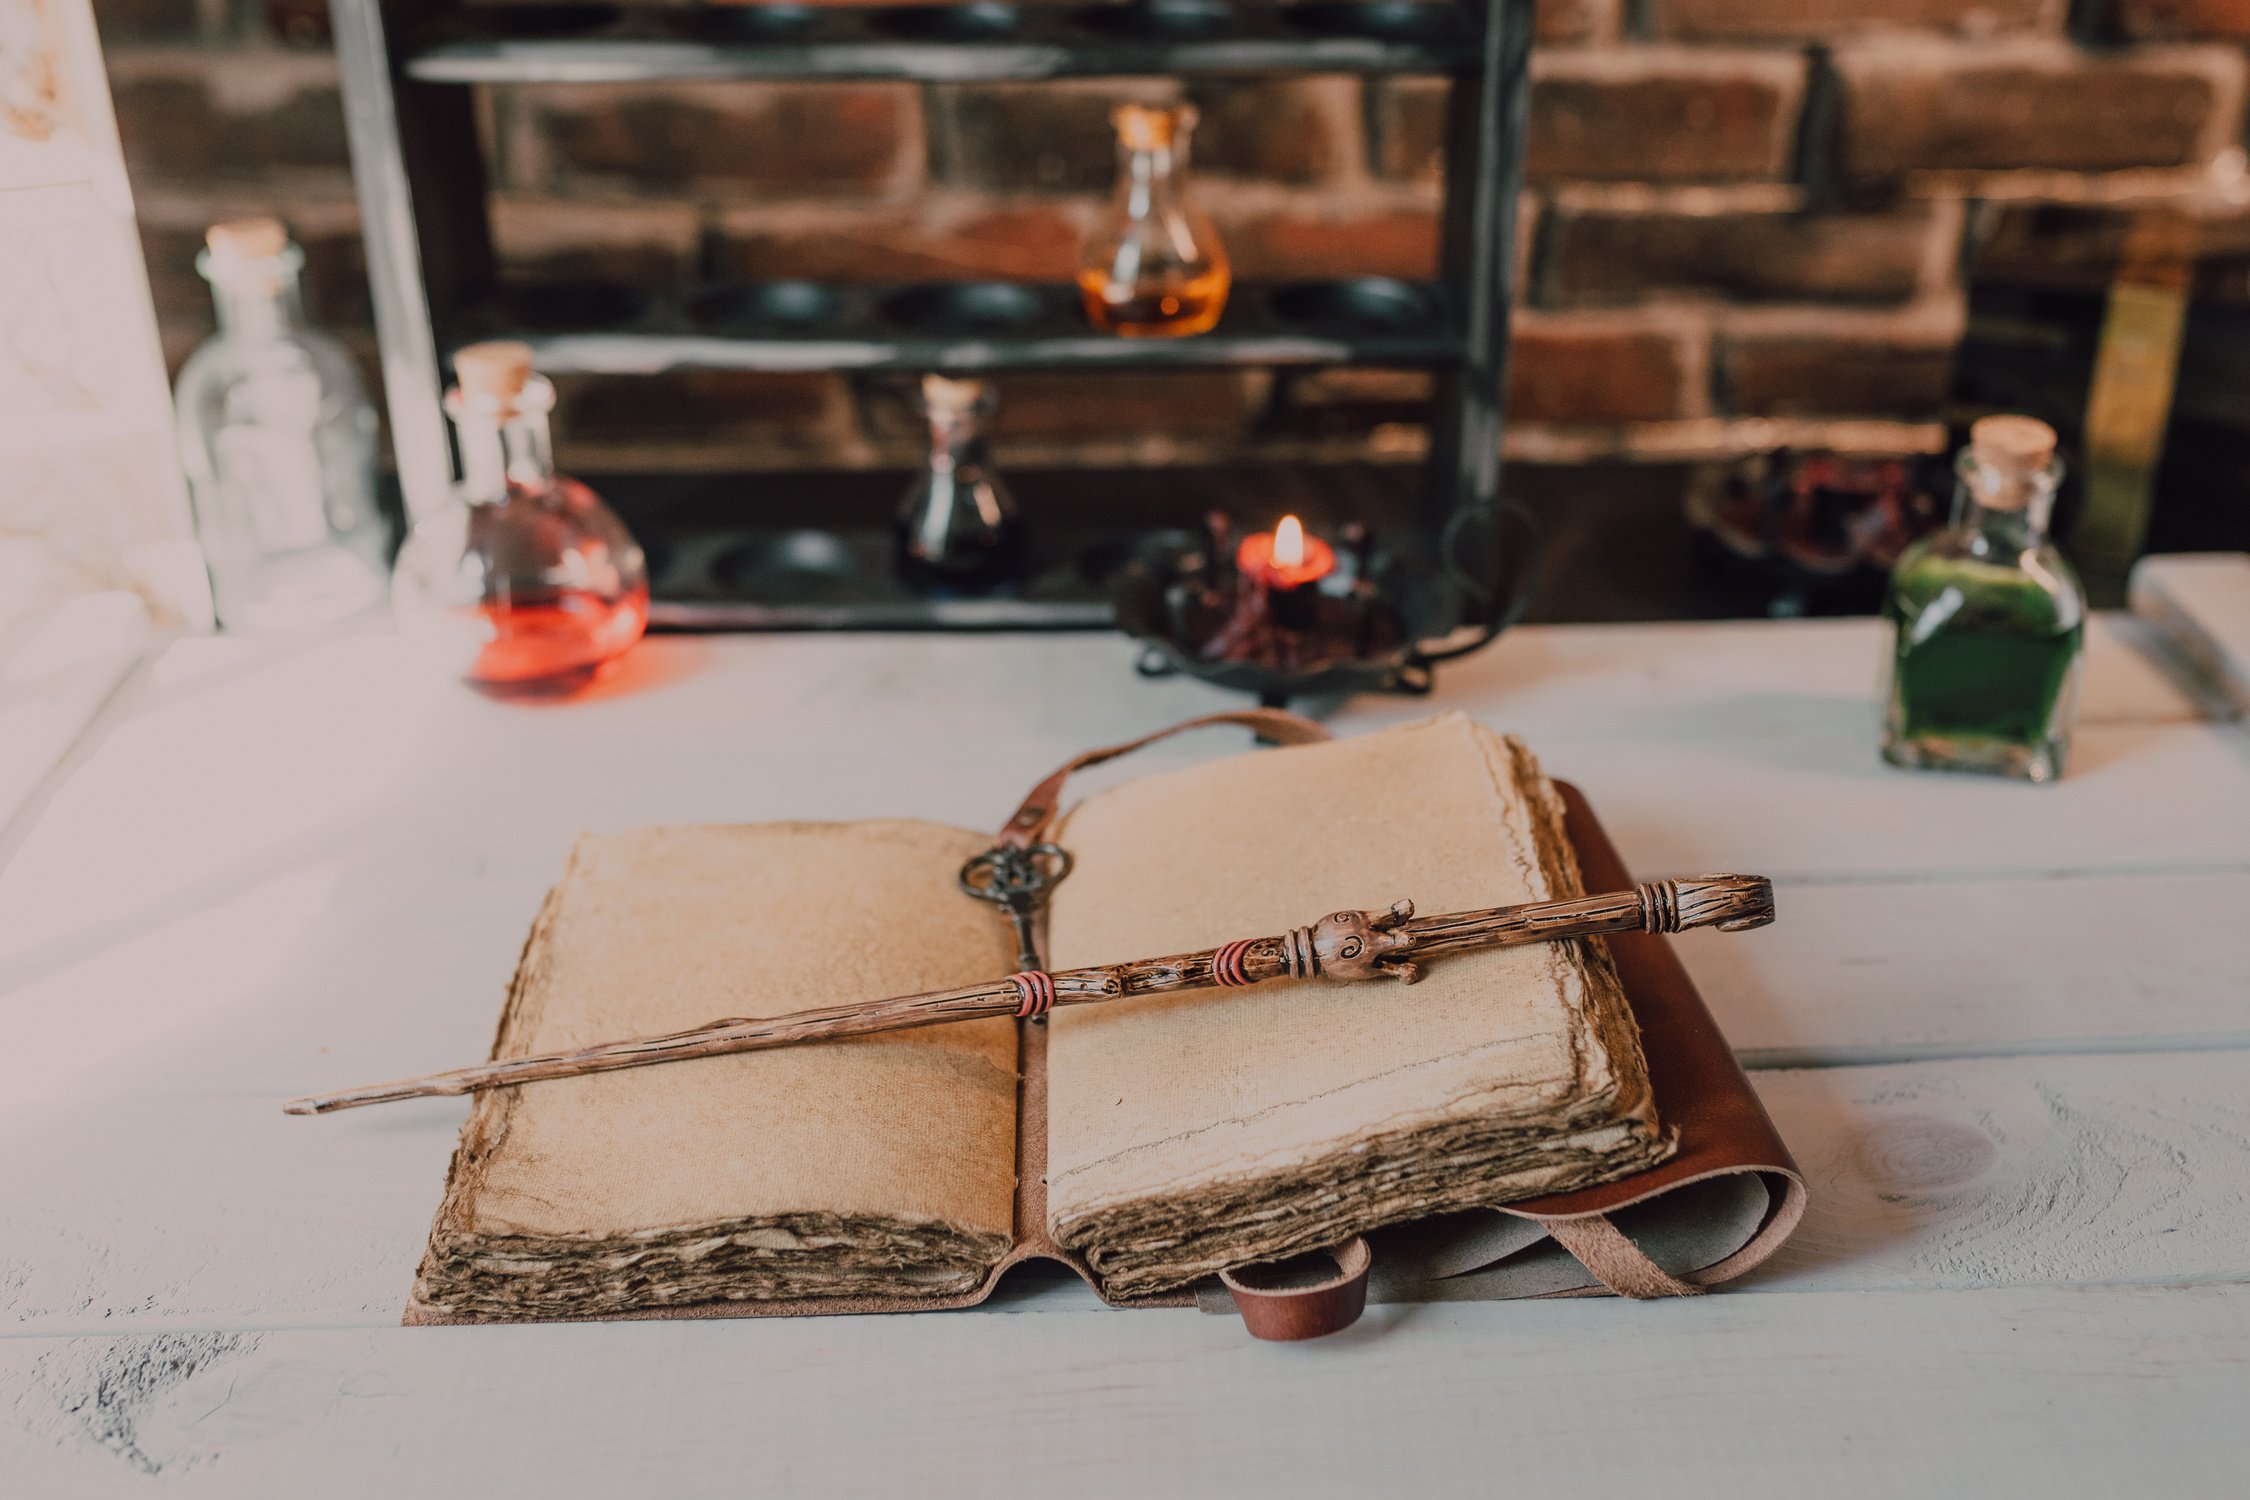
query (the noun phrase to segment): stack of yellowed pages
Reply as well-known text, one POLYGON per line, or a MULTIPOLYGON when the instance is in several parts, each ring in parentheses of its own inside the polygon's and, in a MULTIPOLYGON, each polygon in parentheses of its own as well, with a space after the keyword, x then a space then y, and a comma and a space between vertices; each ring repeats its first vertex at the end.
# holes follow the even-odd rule
MULTIPOLYGON (((1221 1269, 1335 1243, 1377 1227, 1583 1187, 1640 1171, 1668 1154, 1633 1020, 1602 944, 1569 942, 1463 954, 1433 962, 1417 985, 1284 983, 1056 1010, 1043 1028, 1001 1019, 527 1085, 480 1095, 472 1107, 414 1295, 421 1318, 533 1318, 736 1304, 737 1309, 956 1304, 982 1296, 1004 1264, 1036 1251, 1077 1263, 1112 1300, 1171 1294, 1221 1269)), ((1055 830, 1076 866, 1051 897, 1046 958, 1057 969, 1194 950, 1408 897, 1426 914, 1566 897, 1581 891, 1556 794, 1521 745, 1455 715, 1359 738, 1237 755, 1120 785, 1079 805, 1055 830)), ((505 1057, 991 979, 1017 967, 1007 922, 956 889, 955 873, 990 837, 923 822, 667 827, 582 839, 532 931, 494 1049, 505 1057)))

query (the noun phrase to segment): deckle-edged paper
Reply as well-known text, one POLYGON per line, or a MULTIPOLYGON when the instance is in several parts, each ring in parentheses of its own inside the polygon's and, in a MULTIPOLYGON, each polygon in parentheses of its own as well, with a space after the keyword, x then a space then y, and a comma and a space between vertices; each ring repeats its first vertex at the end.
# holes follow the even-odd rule
MULTIPOLYGON (((484 1316, 548 1316, 733 1299, 862 1294, 935 1295, 971 1288, 1012 1241, 1017 1063, 1013 1022, 994 1020, 497 1090, 476 1099, 415 1292, 431 1311, 484 1316)), ((581 839, 531 935, 504 1021, 497 1055, 510 1056, 686 1028, 729 1016, 764 1017, 851 998, 971 983, 1013 968, 1006 927, 959 896, 954 873, 986 841, 968 832, 913 821, 658 828, 581 839)))
MULTIPOLYGON (((1660 1160, 1670 1145, 1656 1123, 1638 1037, 1603 947, 1575 941, 1444 957, 1415 985, 1289 982, 1057 1012, 1050 1020, 1049 1220, 1057 1241, 1082 1248, 1112 1294, 1128 1295, 1176 1287, 1230 1264, 1319 1247, 1383 1223, 1607 1181, 1660 1160)), ((1061 968, 1192 949, 1295 927, 1332 908, 1382 909, 1403 895, 1431 914, 1582 894, 1553 791, 1524 747, 1454 714, 1384 733, 1224 759, 1124 785, 1081 804, 1056 834, 1078 857, 1077 871, 1052 896, 1051 961, 1061 968)))

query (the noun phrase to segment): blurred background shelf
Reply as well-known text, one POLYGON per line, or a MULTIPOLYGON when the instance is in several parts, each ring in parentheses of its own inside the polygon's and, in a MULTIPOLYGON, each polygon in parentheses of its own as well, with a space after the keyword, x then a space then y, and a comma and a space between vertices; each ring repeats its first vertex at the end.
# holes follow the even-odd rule
MULTIPOLYGON (((333 0, 335 30, 400 486, 411 515, 442 504, 455 468, 440 401, 449 353, 473 339, 523 338, 547 372, 585 382, 712 370, 732 375, 972 373, 1029 370, 1160 374, 1265 367, 1289 373, 1350 365, 1430 372, 1414 412, 1427 436, 1414 463, 1385 464, 1379 489, 1339 471, 1333 505, 1291 505, 1271 468, 1237 465, 1218 491, 1187 483, 1169 453, 1120 476, 1127 489, 1205 496, 1169 524, 1194 524, 1210 509, 1383 526, 1386 545, 1476 553, 1448 558, 1484 611, 1497 615, 1512 568, 1497 524, 1503 409, 1534 14, 1533 0, 1316 0, 1285 6, 1178 0, 1092 5, 969 3, 877 8, 796 4, 464 5, 458 0, 333 0), (759 83, 843 78, 933 82, 1385 72, 1444 75, 1434 275, 1415 281, 1375 276, 1234 285, 1220 325, 1193 338, 1129 339, 1092 331, 1074 286, 1049 280, 968 280, 912 286, 772 281, 733 285, 522 285, 501 274, 479 91, 489 84, 632 85, 654 80, 759 83)), ((883 555, 839 515, 869 481, 848 469, 806 475, 787 486, 735 484, 723 473, 676 476, 661 488, 730 508, 732 573, 700 602, 659 592, 658 623, 677 626, 1006 628, 1108 622, 1105 588, 1085 567, 1083 484, 1016 483, 1028 531, 1052 552, 1009 600, 905 601, 883 555), (825 557, 831 594, 851 579, 852 598, 796 597, 825 557), (743 546, 781 546, 785 568, 743 568, 743 546)), ((649 508, 614 494, 640 539, 662 554, 692 532, 670 503, 649 508)), ((890 487, 871 526, 887 531, 900 489, 890 487)))
POLYGON ((1480 39, 1476 19, 1460 5, 1403 0, 1236 7, 1205 0, 1177 0, 1070 7, 981 2, 956 6, 855 7, 776 4, 647 11, 600 6, 505 6, 446 16, 411 34, 401 52, 406 76, 430 83, 630 82, 689 79, 891 79, 929 82, 1034 80, 1065 77, 1316 72, 1377 73, 1443 72, 1478 65, 1480 39))
POLYGON ((782 372, 827 370, 978 371, 1018 368, 1144 369, 1241 365, 1296 366, 1355 363, 1426 367, 1460 360, 1466 348, 1438 285, 1358 277, 1345 281, 1279 284, 1236 283, 1219 327, 1185 340, 1129 339, 1094 331, 1087 324, 1076 287, 1065 284, 969 282, 895 286, 851 286, 792 281, 709 287, 683 295, 664 295, 618 284, 505 288, 446 323, 443 341, 452 346, 483 338, 519 338, 533 345, 539 367, 555 374, 633 374, 692 368, 782 372))

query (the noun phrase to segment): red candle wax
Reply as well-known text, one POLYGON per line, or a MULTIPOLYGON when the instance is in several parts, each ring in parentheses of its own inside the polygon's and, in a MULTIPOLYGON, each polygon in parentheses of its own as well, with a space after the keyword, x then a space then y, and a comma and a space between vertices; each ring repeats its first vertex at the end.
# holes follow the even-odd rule
POLYGON ((1289 514, 1273 532, 1255 532, 1244 538, 1237 551, 1237 570, 1276 589, 1292 589, 1315 583, 1335 570, 1335 554, 1328 543, 1305 532, 1298 518, 1289 514))

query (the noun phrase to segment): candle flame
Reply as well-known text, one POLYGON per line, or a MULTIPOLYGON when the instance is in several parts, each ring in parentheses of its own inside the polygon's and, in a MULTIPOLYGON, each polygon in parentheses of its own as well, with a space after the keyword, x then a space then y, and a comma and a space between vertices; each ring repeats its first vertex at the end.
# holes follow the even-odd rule
POLYGON ((1306 550, 1304 530, 1300 519, 1292 514, 1284 517, 1277 527, 1271 554, 1271 563, 1280 568, 1296 568, 1304 563, 1306 550))

